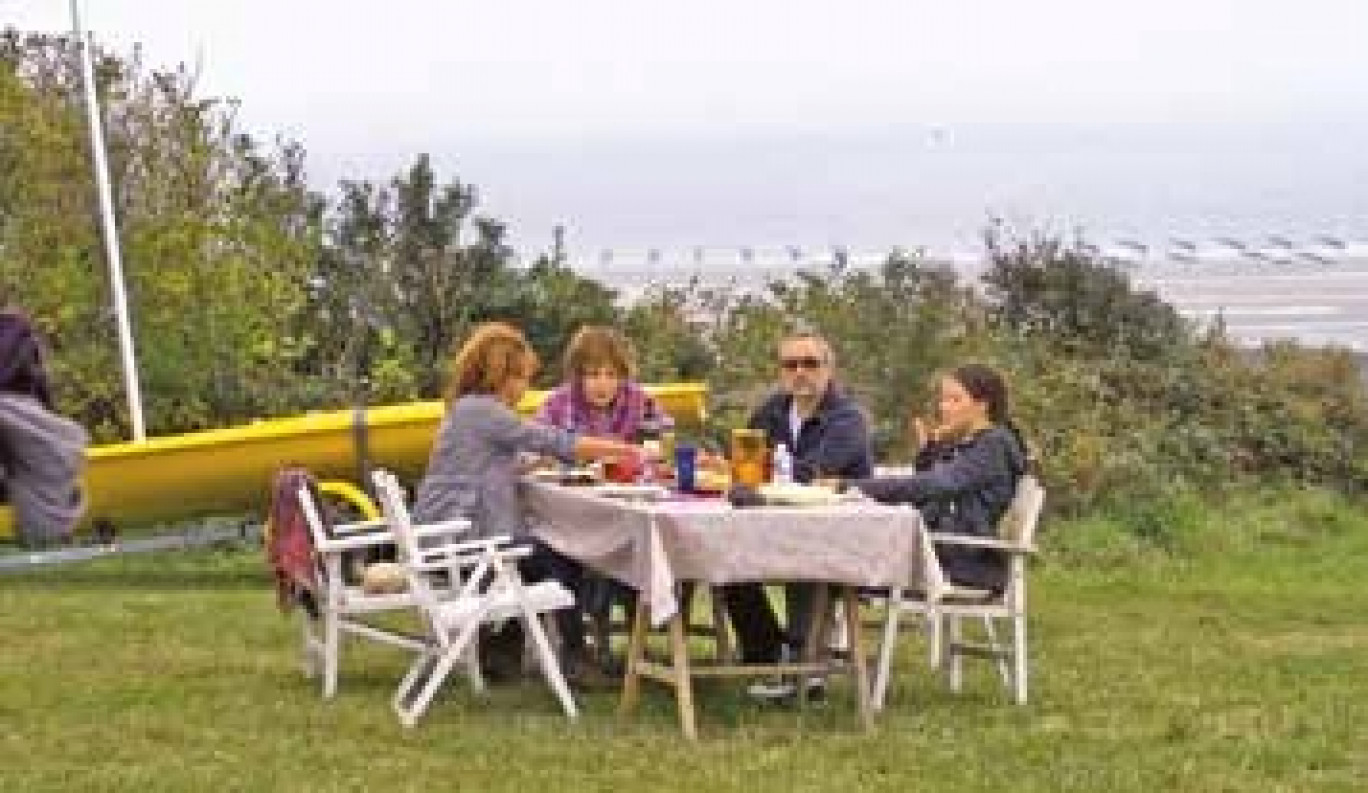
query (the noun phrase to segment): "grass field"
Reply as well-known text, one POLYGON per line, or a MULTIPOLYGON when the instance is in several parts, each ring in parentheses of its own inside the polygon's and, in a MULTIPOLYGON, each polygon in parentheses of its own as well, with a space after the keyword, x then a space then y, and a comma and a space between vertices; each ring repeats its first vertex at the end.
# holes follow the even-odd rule
POLYGON ((858 732, 848 689, 838 683, 827 706, 802 710, 750 705, 735 682, 705 684, 700 693, 701 743, 684 743, 663 690, 648 685, 640 717, 619 721, 611 693, 582 697, 586 715, 570 725, 537 681, 495 689, 487 699, 472 699, 455 679, 416 730, 402 731, 387 704, 406 661, 399 652, 354 642, 347 647, 340 696, 326 703, 299 673, 296 624, 278 613, 258 551, 239 549, 126 557, 0 578, 0 720, 0 789, 7 791, 534 790, 936 790, 940 791, 1368 790, 1368 512, 1322 494, 1274 493, 1215 510, 1189 510, 1169 532, 1143 542, 1126 539, 1103 519, 1050 525, 1045 554, 1033 571, 1032 703, 1012 706, 986 664, 972 665, 965 692, 955 697, 925 668, 920 637, 907 635, 888 711, 872 736, 858 732))

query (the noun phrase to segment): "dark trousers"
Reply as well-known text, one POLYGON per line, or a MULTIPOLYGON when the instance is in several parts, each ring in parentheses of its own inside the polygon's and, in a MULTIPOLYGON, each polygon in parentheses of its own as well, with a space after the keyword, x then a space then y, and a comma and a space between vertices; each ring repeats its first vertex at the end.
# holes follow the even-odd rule
POLYGON ((625 584, 591 571, 585 571, 581 588, 577 595, 577 600, 588 615, 600 662, 609 663, 611 658, 609 635, 611 631, 611 614, 613 606, 619 604, 624 606, 627 626, 631 625, 636 606, 637 592, 625 584))
POLYGON ((805 582, 785 584, 787 630, 781 627, 776 614, 762 584, 756 583, 735 584, 723 587, 728 616, 736 633, 743 663, 771 663, 779 660, 782 646, 786 645, 796 653, 804 648, 812 622, 814 602, 820 584, 805 582))
POLYGON ((942 545, 936 547, 937 556, 948 579, 955 584, 988 590, 1000 594, 1006 587, 1008 575, 1008 562, 1006 554, 990 549, 981 549, 942 545))
POLYGON ((561 642, 561 651, 566 654, 582 654, 586 646, 584 624, 584 612, 579 602, 578 593, 582 592, 585 573, 583 566, 574 560, 559 553, 538 539, 532 538, 524 543, 532 548, 532 553, 518 561, 518 570, 525 583, 532 584, 547 580, 556 581, 577 596, 575 605, 554 612, 554 618, 561 642))

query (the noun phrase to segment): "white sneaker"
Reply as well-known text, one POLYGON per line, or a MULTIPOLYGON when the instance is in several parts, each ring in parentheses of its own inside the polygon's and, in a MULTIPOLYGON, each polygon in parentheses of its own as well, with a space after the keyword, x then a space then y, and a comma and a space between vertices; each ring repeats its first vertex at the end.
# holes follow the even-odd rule
MULTIPOLYGON (((775 675, 760 680, 747 686, 747 695, 756 700, 769 702, 789 699, 795 696, 797 692, 797 687, 793 678, 779 675, 775 675)), ((796 652, 787 644, 780 645, 778 661, 782 663, 789 663, 796 659, 796 652)))
POLYGON ((805 694, 809 702, 817 704, 826 702, 826 678, 819 676, 808 676, 803 682, 805 694))
POLYGON ((782 677, 771 677, 756 682, 749 685, 746 690, 748 696, 754 699, 762 701, 772 701, 781 700, 793 697, 797 692, 796 686, 792 681, 782 677))
MULTIPOLYGON (((797 693, 797 686, 793 680, 781 677, 770 677, 747 686, 747 695, 755 700, 766 701, 784 700, 795 697, 797 693)), ((824 702, 826 698, 826 679, 818 676, 810 676, 803 679, 804 692, 809 701, 816 703, 824 702)))

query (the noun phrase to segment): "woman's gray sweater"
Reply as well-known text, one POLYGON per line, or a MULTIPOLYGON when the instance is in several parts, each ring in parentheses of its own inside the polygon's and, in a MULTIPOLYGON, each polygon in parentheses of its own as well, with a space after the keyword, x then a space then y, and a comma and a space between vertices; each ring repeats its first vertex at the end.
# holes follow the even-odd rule
POLYGON ((472 520, 475 538, 504 534, 518 536, 527 534, 527 524, 517 493, 520 454, 525 452, 551 456, 567 462, 573 461, 576 434, 522 419, 504 403, 492 395, 466 395, 449 403, 415 500, 414 517, 419 524, 464 517, 472 520))

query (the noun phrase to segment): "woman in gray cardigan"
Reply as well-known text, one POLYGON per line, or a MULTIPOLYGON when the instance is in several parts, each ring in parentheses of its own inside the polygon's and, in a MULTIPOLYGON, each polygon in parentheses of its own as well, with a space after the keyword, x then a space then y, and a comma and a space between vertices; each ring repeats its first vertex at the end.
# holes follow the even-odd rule
MULTIPOLYGON (((520 563, 520 570, 529 581, 552 578, 577 592, 580 566, 531 537, 528 522, 516 493, 521 459, 526 452, 569 461, 634 457, 642 452, 638 447, 615 439, 586 436, 524 420, 514 411, 538 366, 538 358, 520 331, 501 322, 482 324, 458 351, 453 361, 447 408, 424 476, 418 487, 414 515, 420 523, 462 517, 471 519, 476 536, 508 535, 525 539, 535 552, 520 563)), ((595 668, 586 661, 582 611, 578 607, 556 612, 567 676, 574 682, 589 683, 595 668)), ((482 664, 492 679, 512 676, 520 666, 522 640, 520 623, 511 620, 502 631, 481 641, 482 664)))

